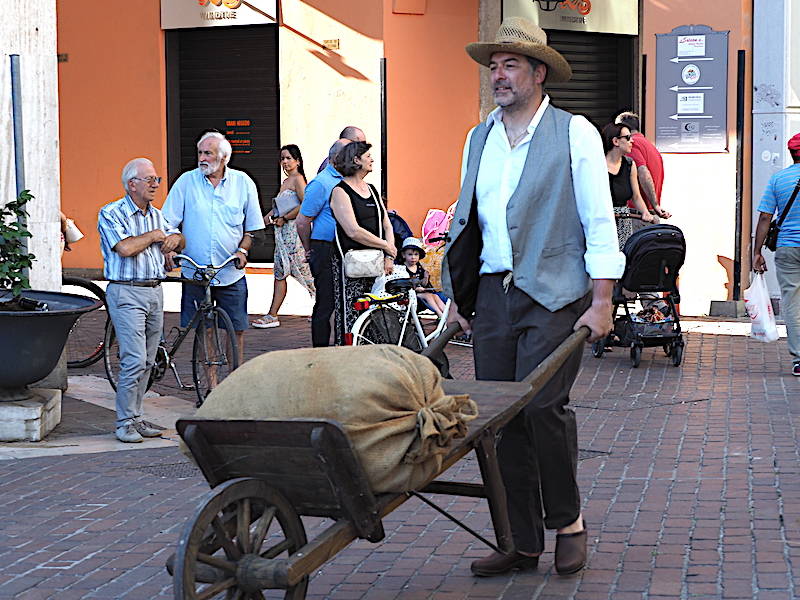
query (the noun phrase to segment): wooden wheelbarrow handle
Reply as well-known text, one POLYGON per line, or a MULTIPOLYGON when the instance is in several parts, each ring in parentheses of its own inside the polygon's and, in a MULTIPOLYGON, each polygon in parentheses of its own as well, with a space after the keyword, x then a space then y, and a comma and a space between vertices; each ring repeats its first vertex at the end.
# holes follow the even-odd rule
POLYGON ((553 376, 564 363, 570 355, 574 353, 588 338, 591 332, 588 327, 582 326, 568 337, 531 372, 522 381, 531 385, 532 389, 527 395, 530 398, 536 395, 553 376))
POLYGON ((447 326, 440 335, 435 338, 426 348, 422 350, 421 355, 431 358, 438 358, 441 354, 449 341, 462 330, 460 326, 456 321, 447 326))

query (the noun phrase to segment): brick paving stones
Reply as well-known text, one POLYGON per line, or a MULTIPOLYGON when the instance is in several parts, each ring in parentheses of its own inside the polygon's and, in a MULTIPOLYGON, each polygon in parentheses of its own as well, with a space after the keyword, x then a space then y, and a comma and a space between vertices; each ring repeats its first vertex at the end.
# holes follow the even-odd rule
MULTIPOLYGON (((786 373, 785 340, 765 346, 740 336, 689 333, 683 367, 675 369, 659 349, 645 350, 640 368, 631 369, 626 350, 616 349, 598 361, 587 352, 573 395, 582 452, 579 473, 589 534, 589 566, 581 575, 563 578, 553 573, 552 533, 538 570, 489 580, 471 577, 468 563, 486 551, 481 544, 414 498, 384 520, 387 538, 379 544, 357 541, 313 574, 307 597, 317 599, 578 599, 786 599, 800 597, 800 462, 796 437, 800 421, 800 381, 786 373)), ((163 567, 189 514, 208 491, 207 485, 175 447, 2 461, 0 474, 0 599, 88 598, 97 599, 172 597, 171 581, 163 567)), ((308 324, 304 318, 283 317, 280 329, 248 332, 249 354, 308 344, 308 324)), ((433 498, 486 536, 492 536, 486 503, 468 498, 433 498)), ((447 352, 456 378, 473 376, 469 348, 455 348, 447 352)), ((444 476, 469 481, 479 481, 477 461, 468 456, 444 476)), ((327 523, 318 519, 307 520, 309 538, 320 532, 327 523)), ((181 395, 166 380, 162 393, 181 395)), ((101 365, 78 373, 102 373, 101 365)), ((88 410, 82 414, 104 417, 103 412, 88 410)))

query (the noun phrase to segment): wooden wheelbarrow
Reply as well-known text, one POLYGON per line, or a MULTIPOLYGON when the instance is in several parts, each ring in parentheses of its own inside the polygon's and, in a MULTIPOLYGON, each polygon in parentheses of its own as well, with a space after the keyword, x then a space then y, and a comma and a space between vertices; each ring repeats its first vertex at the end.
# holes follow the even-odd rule
POLYGON ((385 537, 382 519, 413 496, 433 505, 421 492, 487 498, 497 543, 493 544, 438 507, 434 507, 496 550, 511 551, 513 547, 502 482, 495 449, 495 436, 533 397, 589 335, 585 327, 568 338, 522 382, 468 381, 443 381, 447 394, 469 394, 479 405, 480 416, 469 424, 468 435, 455 444, 443 462, 442 473, 471 451, 475 451, 484 484, 432 480, 415 492, 373 495, 361 465, 341 425, 331 420, 300 419, 231 421, 187 419, 177 421, 177 428, 212 489, 185 524, 176 553, 169 558, 167 568, 173 575, 175 599, 187 600, 219 598, 256 599, 275 597, 296 600, 305 598, 310 575, 358 537, 376 543, 385 537), (301 516, 327 517, 334 523, 314 539, 308 540, 301 516))

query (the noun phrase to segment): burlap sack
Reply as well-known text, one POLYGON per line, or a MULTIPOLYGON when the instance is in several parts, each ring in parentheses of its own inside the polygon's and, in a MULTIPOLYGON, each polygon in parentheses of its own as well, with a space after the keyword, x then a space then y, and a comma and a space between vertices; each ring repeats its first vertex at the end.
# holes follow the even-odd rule
POLYGON ((360 460, 374 492, 402 492, 417 488, 437 473, 453 441, 466 435, 468 422, 477 416, 477 405, 466 395, 449 396, 444 394, 439 373, 430 360, 404 348, 387 345, 302 349, 270 352, 248 361, 225 379, 208 397, 195 416, 216 419, 254 419, 303 417, 335 419, 343 425, 360 460))

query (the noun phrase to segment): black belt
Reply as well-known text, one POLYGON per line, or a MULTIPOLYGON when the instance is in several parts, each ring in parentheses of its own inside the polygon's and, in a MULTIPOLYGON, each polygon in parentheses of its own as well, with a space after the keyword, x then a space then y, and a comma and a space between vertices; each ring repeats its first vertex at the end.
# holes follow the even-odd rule
POLYGON ((162 280, 156 279, 152 279, 150 280, 110 280, 109 283, 124 285, 134 286, 139 287, 148 287, 152 288, 160 286, 162 280))
POLYGON ((319 244, 331 246, 334 243, 331 241, 321 240, 311 239, 310 242, 312 244, 319 244))

